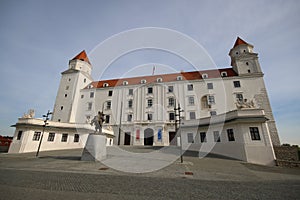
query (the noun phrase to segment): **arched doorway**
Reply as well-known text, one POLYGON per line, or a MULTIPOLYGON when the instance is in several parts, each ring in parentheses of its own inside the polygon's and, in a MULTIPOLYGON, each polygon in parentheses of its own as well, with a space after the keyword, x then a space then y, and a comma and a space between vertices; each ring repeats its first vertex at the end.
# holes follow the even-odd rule
POLYGON ((144 130, 144 145, 151 145, 152 147, 153 143, 154 136, 153 131, 154 133, 153 129, 149 128, 148 128, 144 130))

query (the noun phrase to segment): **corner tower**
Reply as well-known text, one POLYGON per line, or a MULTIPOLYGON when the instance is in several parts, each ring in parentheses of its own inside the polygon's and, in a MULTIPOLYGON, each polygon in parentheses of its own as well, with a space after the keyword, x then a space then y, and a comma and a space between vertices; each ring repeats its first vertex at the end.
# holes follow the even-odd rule
POLYGON ((232 65, 234 71, 239 75, 257 73, 262 73, 262 71, 260 65, 258 61, 258 54, 253 52, 253 45, 249 44, 240 38, 238 37, 232 49, 230 50, 229 55, 231 58, 231 67, 232 65))
POLYGON ((53 112, 52 120, 60 122, 75 123, 75 120, 77 111, 78 103, 80 96, 80 90, 86 86, 93 81, 91 75, 91 71, 92 67, 85 51, 83 50, 79 54, 69 61, 69 68, 65 71, 61 73, 62 75, 57 95, 54 107, 53 112))

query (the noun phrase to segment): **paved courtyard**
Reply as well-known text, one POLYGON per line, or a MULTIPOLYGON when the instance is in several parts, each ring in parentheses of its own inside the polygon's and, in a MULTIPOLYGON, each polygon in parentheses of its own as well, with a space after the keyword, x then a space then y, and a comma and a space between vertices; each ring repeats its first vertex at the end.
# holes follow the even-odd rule
MULTIPOLYGON (((82 149, 73 150, 44 152, 40 152, 40 157, 36 158, 34 153, 22 154, 0 154, 0 199, 299 199, 300 193, 300 170, 296 168, 269 167, 249 164, 241 161, 208 157, 202 159, 190 156, 184 156, 184 162, 180 164, 180 159, 175 160, 172 164, 158 170, 146 173, 131 173, 119 171, 98 162, 79 161, 82 149)), ((108 160, 112 161, 116 158, 122 157, 122 161, 130 160, 136 164, 142 166, 148 162, 150 167, 156 165, 150 163, 162 163, 162 157, 153 157, 143 159, 142 155, 153 151, 153 148, 123 147, 123 149, 134 153, 132 154, 115 155, 115 148, 108 149, 108 160)), ((133 163, 126 163, 124 171, 133 163)), ((172 157, 171 153, 167 153, 172 157)))

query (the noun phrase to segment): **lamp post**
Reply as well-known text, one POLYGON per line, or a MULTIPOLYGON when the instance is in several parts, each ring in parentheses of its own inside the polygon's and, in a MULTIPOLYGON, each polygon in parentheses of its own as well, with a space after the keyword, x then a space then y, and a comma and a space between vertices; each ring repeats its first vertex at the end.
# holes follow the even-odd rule
POLYGON ((181 163, 183 163, 183 159, 182 144, 182 139, 180 126, 181 124, 181 113, 185 110, 182 110, 179 103, 178 102, 178 106, 176 109, 176 100, 175 103, 174 109, 175 113, 175 126, 176 136, 179 130, 180 138, 180 155, 181 163), (178 120, 177 118, 178 116, 178 120))
POLYGON ((52 111, 51 113, 49 109, 46 115, 43 115, 43 118, 45 118, 43 128, 42 134, 40 139, 39 144, 36 155, 36 157, 38 157, 40 149, 42 142, 43 137, 45 129, 45 127, 46 127, 48 123, 46 122, 49 120, 49 116, 52 115, 52 111))

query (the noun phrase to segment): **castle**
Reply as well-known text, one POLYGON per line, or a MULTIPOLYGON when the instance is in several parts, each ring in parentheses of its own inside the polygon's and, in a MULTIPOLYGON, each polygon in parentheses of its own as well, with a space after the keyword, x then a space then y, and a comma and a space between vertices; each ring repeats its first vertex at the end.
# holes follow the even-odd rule
POLYGON ((105 115, 104 129, 109 133, 107 145, 144 145, 165 146, 181 144, 184 149, 195 148, 250 162, 262 164, 271 164, 275 158, 273 147, 280 144, 275 122, 264 82, 263 75, 258 59, 258 54, 253 51, 253 45, 249 44, 240 38, 238 38, 229 53, 232 67, 208 70, 115 79, 94 81, 91 76, 92 66, 85 51, 83 51, 69 61, 69 67, 62 75, 54 107, 52 118, 48 125, 42 130, 43 121, 31 117, 22 118, 14 125, 16 129, 13 142, 9 152, 13 153, 34 151, 43 131, 45 136, 41 150, 49 150, 65 148, 83 148, 88 134, 94 130, 89 123, 98 111, 103 111, 105 115), (179 116, 175 109, 179 104, 182 110, 179 116), (177 133, 180 126, 180 135, 177 133))

